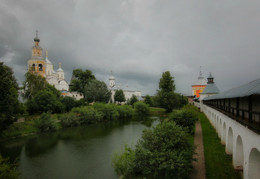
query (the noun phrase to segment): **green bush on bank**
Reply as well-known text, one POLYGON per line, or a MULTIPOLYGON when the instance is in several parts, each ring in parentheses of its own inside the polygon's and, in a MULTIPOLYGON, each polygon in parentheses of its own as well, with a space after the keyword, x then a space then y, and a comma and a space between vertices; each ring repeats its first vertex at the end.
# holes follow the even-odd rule
POLYGON ((0 154, 0 178, 3 179, 14 179, 19 178, 20 174, 16 169, 16 164, 12 164, 6 159, 4 159, 0 154))
POLYGON ((38 132, 49 132, 56 131, 58 128, 57 120, 56 120, 52 117, 50 113, 44 113, 38 118, 40 119, 35 120, 35 126, 38 132))
POLYGON ((117 110, 118 106, 119 105, 113 104, 109 104, 99 103, 95 103, 93 106, 93 108, 102 113, 103 115, 104 120, 108 120, 110 121, 119 119, 119 114, 117 110))
POLYGON ((175 122, 171 121, 166 121, 159 124, 151 129, 147 129, 143 131, 142 138, 139 140, 134 149, 126 147, 122 154, 115 154, 113 160, 113 166, 117 174, 121 175, 125 178, 143 177, 152 178, 177 178, 179 179, 188 178, 190 173, 192 169, 192 163, 194 151, 194 146, 188 142, 188 133, 183 130, 182 127, 178 126, 175 122))
POLYGON ((74 113, 69 113, 65 114, 59 116, 60 123, 62 126, 63 127, 71 127, 80 125, 80 122, 74 113))
POLYGON ((195 124, 198 119, 198 113, 197 109, 190 105, 187 105, 182 108, 183 109, 173 111, 170 115, 168 119, 173 121, 178 125, 188 129, 189 133, 193 133, 194 132, 194 128, 195 124))
POLYGON ((145 103, 140 101, 135 103, 134 102, 134 106, 135 112, 138 117, 142 117, 150 115, 149 114, 149 105, 148 105, 145 103))

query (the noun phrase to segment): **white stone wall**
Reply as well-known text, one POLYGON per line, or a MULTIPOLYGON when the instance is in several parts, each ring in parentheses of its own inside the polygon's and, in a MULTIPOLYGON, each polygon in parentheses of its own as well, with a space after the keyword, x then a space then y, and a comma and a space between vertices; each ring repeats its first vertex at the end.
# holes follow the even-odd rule
POLYGON ((220 112, 216 110, 201 103, 200 106, 201 111, 205 113, 208 118, 218 134, 220 138, 222 143, 226 145, 226 152, 232 156, 233 164, 236 169, 242 169, 243 171, 244 179, 260 179, 260 135, 256 133, 232 119, 220 112))

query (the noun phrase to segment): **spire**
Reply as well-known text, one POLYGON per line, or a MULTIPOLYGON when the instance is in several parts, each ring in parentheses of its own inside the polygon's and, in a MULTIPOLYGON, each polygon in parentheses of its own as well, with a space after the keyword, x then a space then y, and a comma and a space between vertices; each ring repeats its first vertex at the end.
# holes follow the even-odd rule
POLYGON ((61 70, 61 63, 59 63, 59 67, 61 70))
POLYGON ((48 59, 48 51, 46 49, 46 59, 48 59))
POLYGON ((202 76, 201 65, 200 67, 200 76, 202 76))
POLYGON ((40 42, 40 39, 38 37, 38 30, 36 30, 36 37, 34 39, 35 42, 40 42))
POLYGON ((198 79, 201 80, 199 79, 204 79, 204 77, 202 75, 202 69, 201 71, 202 67, 200 65, 200 71, 198 79))

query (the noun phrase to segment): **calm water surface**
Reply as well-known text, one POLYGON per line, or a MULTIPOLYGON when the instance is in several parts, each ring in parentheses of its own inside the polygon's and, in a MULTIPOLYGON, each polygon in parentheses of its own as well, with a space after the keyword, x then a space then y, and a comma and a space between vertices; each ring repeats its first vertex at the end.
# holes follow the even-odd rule
POLYGON ((100 179, 109 179, 118 178, 112 167, 112 157, 115 151, 123 150, 125 144, 128 144, 133 147, 137 141, 141 136, 143 129, 147 128, 158 123, 158 119, 157 121, 145 123, 132 121, 130 122, 118 123, 104 123, 95 125, 64 129, 54 133, 40 135, 21 138, 5 142, 0 144, 0 151, 3 156, 12 159, 18 158, 19 164, 19 169, 24 179, 49 178, 47 179, 54 178, 56 179, 61 178, 77 178, 100 179))

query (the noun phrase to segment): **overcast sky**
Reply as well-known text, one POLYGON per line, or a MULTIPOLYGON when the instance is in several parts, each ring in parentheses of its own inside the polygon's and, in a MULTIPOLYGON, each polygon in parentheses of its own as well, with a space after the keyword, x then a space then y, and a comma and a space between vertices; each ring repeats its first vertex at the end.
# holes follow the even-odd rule
POLYGON ((220 0, 216 1, 210 0, 75 0, 0 0, 0 61, 4 61, 8 66, 12 67, 16 78, 21 84, 27 69, 27 61, 31 56, 31 48, 34 44, 35 30, 39 30, 40 45, 43 49, 49 51, 49 58, 57 70, 60 61, 65 72, 65 78, 69 83, 73 68, 90 69, 98 79, 107 82, 111 69, 118 83, 136 89, 141 90, 143 95, 156 93, 162 72, 169 70, 174 77, 177 91, 182 93, 191 95, 191 85, 197 81, 200 66, 202 66, 203 77, 207 77, 210 71, 215 78, 216 84, 222 91, 245 84, 260 77, 260 0, 220 0))

